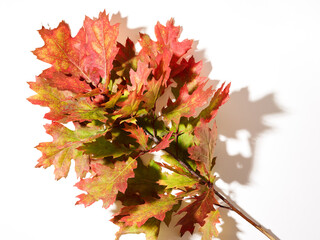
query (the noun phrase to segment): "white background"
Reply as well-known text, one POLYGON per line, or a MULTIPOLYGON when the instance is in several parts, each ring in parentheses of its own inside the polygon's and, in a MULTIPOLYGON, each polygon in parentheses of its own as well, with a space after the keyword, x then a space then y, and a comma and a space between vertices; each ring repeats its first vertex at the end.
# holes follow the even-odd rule
MULTIPOLYGON (((41 154, 34 148, 39 142, 52 140, 41 126, 47 122, 42 118, 47 109, 29 104, 25 99, 34 94, 28 87, 26 81, 32 81, 47 65, 37 60, 31 51, 44 44, 37 32, 43 25, 55 28, 61 20, 66 20, 75 35, 81 26, 85 16, 96 17, 104 9, 111 14, 116 14, 112 20, 121 20, 122 41, 127 33, 136 41, 139 30, 154 36, 153 27, 158 20, 163 24, 173 16, 177 25, 183 25, 182 39, 189 38, 197 42, 195 54, 197 60, 204 60, 204 75, 213 80, 232 82, 231 99, 221 110, 217 118, 218 130, 221 135, 217 153, 217 171, 220 175, 219 186, 225 194, 257 221, 272 231, 277 238, 291 240, 320 240, 319 230, 320 198, 319 182, 320 162, 319 156, 320 142, 320 94, 320 2, 316 0, 268 0, 156 1, 68 1, 2 0, 0 4, 1 118, 0 229, 0 239, 8 240, 99 239, 112 239, 117 229, 109 220, 113 212, 102 209, 100 202, 88 208, 74 205, 79 191, 73 185, 77 180, 73 173, 68 178, 55 182, 52 168, 46 170, 33 168, 41 154)), ((247 240, 266 239, 263 235, 239 217, 221 210, 224 222, 220 237, 224 240, 247 240)), ((179 228, 172 227, 169 231, 164 225, 159 240, 178 239, 179 228)), ((121 239, 144 239, 144 235, 126 236, 121 239)), ((187 234, 181 239, 201 239, 187 234)))

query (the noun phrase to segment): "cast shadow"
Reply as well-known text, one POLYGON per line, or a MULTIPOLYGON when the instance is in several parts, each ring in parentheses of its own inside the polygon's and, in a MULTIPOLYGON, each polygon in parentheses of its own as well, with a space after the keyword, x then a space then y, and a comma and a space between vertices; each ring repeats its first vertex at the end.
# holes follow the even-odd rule
MULTIPOLYGON (((222 209, 218 212, 220 212, 221 218, 223 221, 222 230, 219 234, 218 239, 224 240, 226 239, 239 240, 237 233, 241 232, 237 225, 237 223, 233 217, 228 214, 232 212, 228 211, 223 211, 223 209, 222 209)), ((243 209, 235 203, 228 199, 234 206, 235 207, 252 220, 256 223, 263 227, 275 240, 280 240, 272 231, 258 222, 254 219, 243 209)), ((266 237, 263 238, 263 234, 261 232, 260 234, 261 238, 266 239, 266 237)), ((250 222, 247 222, 248 226, 253 228, 255 228, 248 223, 250 222)), ((216 189, 220 192, 222 191, 216 187, 216 189)))
POLYGON ((220 137, 217 143, 216 149, 216 153, 218 157, 215 168, 222 180, 227 183, 237 182, 244 185, 248 184, 250 181, 250 174, 254 164, 256 141, 259 136, 266 131, 272 129, 272 127, 265 124, 263 118, 268 115, 282 113, 282 111, 275 102, 273 93, 269 94, 255 101, 251 101, 248 86, 232 93, 227 103, 220 108, 216 120, 220 137), (241 153, 241 149, 239 149, 239 153, 231 155, 228 151, 228 143, 231 143, 234 142, 244 149, 246 149, 246 153, 241 153), (224 160, 220 162, 218 159, 224 160))
POLYGON ((128 17, 122 17, 120 12, 116 13, 118 14, 113 14, 111 17, 110 22, 112 25, 118 23, 120 23, 119 28, 119 34, 117 40, 119 42, 123 45, 126 43, 126 39, 129 37, 133 43, 137 43, 138 40, 140 36, 138 34, 146 28, 142 28, 144 27, 130 29, 128 26, 128 17))
MULTIPOLYGON (((199 43, 199 41, 194 39, 191 50, 187 53, 187 55, 192 54, 194 57, 196 62, 201 61, 202 61, 202 67, 201 71, 200 76, 207 77, 208 77, 211 71, 212 71, 212 67, 211 62, 206 59, 205 56, 205 50, 203 49, 198 49, 197 47, 199 43)), ((218 82, 219 81, 208 81, 215 86, 218 82)))
MULTIPOLYGON (((250 177, 254 164, 256 145, 257 138, 266 131, 272 129, 272 126, 268 126, 264 121, 265 116, 283 113, 279 106, 276 104, 274 94, 269 94, 255 101, 250 100, 250 96, 248 86, 232 93, 227 103, 220 109, 216 119, 219 134, 221 135, 216 146, 216 154, 218 157, 215 168, 218 174, 220 179, 227 183, 237 182, 243 185, 246 185, 250 183, 250 177), (228 144, 233 141, 242 148, 248 150, 247 153, 241 153, 241 149, 239 149, 239 153, 231 154, 228 151, 228 144)), ((226 211, 221 210, 221 215, 224 222, 222 226, 222 231, 218 238, 225 239, 238 239, 237 233, 240 232, 235 221, 232 217, 228 216, 226 211)), ((250 217, 241 207, 237 206, 244 213, 250 217)), ((271 231, 267 231, 277 239, 278 239, 271 231)))

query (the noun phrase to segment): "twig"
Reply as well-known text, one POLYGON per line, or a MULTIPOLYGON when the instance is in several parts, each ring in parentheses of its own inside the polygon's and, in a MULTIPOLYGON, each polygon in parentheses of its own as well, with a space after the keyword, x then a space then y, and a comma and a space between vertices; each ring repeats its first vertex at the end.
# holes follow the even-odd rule
MULTIPOLYGON (((261 225, 256 223, 244 214, 236 207, 232 204, 219 192, 215 189, 213 189, 215 194, 225 203, 230 207, 222 206, 222 205, 219 207, 223 207, 231 210, 235 212, 252 225, 266 236, 271 240, 277 240, 269 234, 261 225)), ((213 188, 213 184, 198 173, 191 168, 188 164, 178 158, 171 152, 167 150, 164 150, 173 157, 184 167, 196 178, 200 181, 198 182, 202 184, 207 184, 209 188, 213 188)), ((152 139, 152 141, 157 144, 161 141, 155 136, 154 136, 146 130, 144 129, 145 133, 152 139)))
POLYGON ((232 204, 219 192, 215 189, 214 188, 214 193, 223 201, 229 206, 231 210, 232 210, 238 214, 252 225, 265 235, 271 240, 277 240, 269 234, 262 226, 256 223, 245 215, 237 208, 232 204))

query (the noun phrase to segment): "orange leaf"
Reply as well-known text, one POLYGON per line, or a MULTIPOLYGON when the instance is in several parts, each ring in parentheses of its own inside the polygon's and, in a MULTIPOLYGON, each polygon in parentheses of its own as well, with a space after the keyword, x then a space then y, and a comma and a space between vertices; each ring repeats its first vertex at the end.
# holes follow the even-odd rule
POLYGON ((134 91, 135 90, 139 95, 144 92, 145 88, 147 84, 148 76, 149 76, 152 69, 149 68, 147 63, 146 63, 139 61, 138 64, 137 71, 133 71, 133 69, 130 70, 130 77, 131 85, 133 86, 128 86, 128 90, 130 91, 134 91))
POLYGON ((186 39, 181 42, 177 41, 180 36, 181 31, 181 27, 179 26, 174 26, 174 20, 173 18, 168 21, 167 20, 166 26, 161 25, 158 21, 157 25, 155 27, 155 33, 158 40, 158 42, 159 48, 165 46, 167 46, 172 52, 176 59, 177 60, 182 56, 189 50, 191 49, 191 46, 193 41, 191 40, 186 39))
POLYGON ((47 79, 48 84, 52 87, 54 87, 62 91, 67 90, 77 94, 86 93, 91 91, 91 87, 85 81, 81 81, 79 77, 74 76, 71 74, 66 74, 62 72, 57 72, 53 67, 50 68, 45 70, 39 75, 39 77, 47 79))
POLYGON ((209 122, 215 117, 220 106, 224 104, 229 98, 229 94, 230 82, 224 89, 224 82, 221 87, 215 91, 215 93, 210 102, 208 107, 201 111, 199 118, 207 123, 209 122))
POLYGON ((169 132, 166 136, 164 136, 160 142, 161 143, 158 143, 155 147, 150 150, 150 154, 152 152, 156 152, 164 149, 168 147, 169 147, 170 143, 174 140, 172 138, 170 141, 171 135, 172 137, 173 132, 169 132))
POLYGON ((137 143, 144 149, 142 150, 147 150, 148 148, 148 136, 145 134, 143 129, 138 126, 133 125, 125 124, 125 126, 124 130, 131 133, 129 136, 137 140, 137 143))
POLYGON ((81 77, 88 81, 88 82, 92 82, 91 78, 85 70, 82 60, 85 55, 85 51, 84 47, 85 41, 85 34, 82 28, 74 39, 73 37, 72 39, 70 30, 69 25, 62 21, 57 28, 53 29, 46 29, 43 27, 39 32, 41 36, 45 43, 44 46, 33 51, 37 58, 52 65, 56 71, 61 72, 68 73, 72 73, 76 77, 81 77))

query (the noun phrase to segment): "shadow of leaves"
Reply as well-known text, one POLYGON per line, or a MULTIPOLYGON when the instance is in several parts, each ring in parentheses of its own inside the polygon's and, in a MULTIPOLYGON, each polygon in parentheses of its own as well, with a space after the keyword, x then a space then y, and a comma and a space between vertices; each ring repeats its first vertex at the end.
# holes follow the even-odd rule
POLYGON ((272 129, 272 127, 264 124, 264 116, 282 113, 282 111, 275 102, 273 94, 269 94, 255 101, 251 101, 248 88, 247 87, 232 93, 227 103, 220 109, 216 119, 218 127, 218 133, 223 137, 218 141, 216 149, 216 155, 218 156, 217 163, 215 167, 222 180, 227 183, 237 182, 241 184, 248 184, 250 181, 250 174, 254 164, 256 141, 259 136, 266 131, 272 129), (228 151, 228 142, 237 140, 239 145, 249 149, 249 154, 242 153, 240 148, 238 153, 231 155, 228 151), (246 134, 239 135, 241 131, 246 134))
MULTIPOLYGON (((267 125, 264 121, 265 116, 284 113, 283 112, 276 103, 275 100, 274 94, 269 94, 255 101, 250 100, 250 96, 248 86, 232 93, 229 100, 220 110, 216 119, 218 127, 218 133, 222 136, 217 143, 216 154, 218 157, 215 167, 220 179, 227 183, 237 182, 243 185, 246 185, 250 183, 250 177, 254 164, 256 148, 256 144, 258 137, 266 131, 271 130, 272 126, 267 125), (238 153, 234 154, 230 154, 230 150, 228 144, 233 141, 243 148, 248 148, 249 153, 243 153, 240 148, 238 153), (247 134, 238 135, 241 131, 247 134)), ((237 226, 237 222, 231 217, 225 211, 221 210, 221 215, 223 220, 222 231, 218 238, 223 239, 238 239, 237 235, 240 231, 237 226)))

